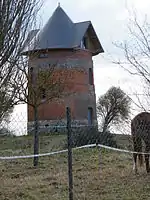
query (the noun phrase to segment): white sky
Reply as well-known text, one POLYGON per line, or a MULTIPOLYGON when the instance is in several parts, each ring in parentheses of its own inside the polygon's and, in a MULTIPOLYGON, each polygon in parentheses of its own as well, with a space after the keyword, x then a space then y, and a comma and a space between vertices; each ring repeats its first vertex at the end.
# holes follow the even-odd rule
MULTIPOLYGON (((56 8, 59 1, 61 6, 72 20, 75 22, 91 20, 100 41, 106 53, 94 57, 94 63, 95 81, 96 93, 97 97, 106 92, 110 86, 119 86, 129 94, 133 94, 136 90, 140 91, 140 86, 138 78, 130 75, 120 67, 112 64, 112 60, 111 56, 120 58, 123 56, 120 52, 112 43, 112 42, 128 40, 127 27, 128 22, 129 14, 128 10, 135 10, 138 14, 139 19, 149 12, 150 4, 150 0, 102 0, 59 0, 58 2, 55 0, 44 0, 44 5, 40 12, 40 24, 45 24, 56 8)), ((17 122, 18 111, 22 110, 21 111, 23 120, 26 116, 25 112, 26 110, 26 106, 21 107, 21 110, 20 106, 14 110, 16 110, 13 117, 17 122)))
MULTIPOLYGON (((102 0, 104 1, 98 0, 60 0, 60 5, 66 12, 71 19, 75 22, 91 20, 94 27, 101 43, 106 53, 94 57, 95 82, 96 90, 97 97, 106 92, 109 87, 113 85, 118 85, 122 87, 129 93, 132 93, 129 90, 129 85, 132 84, 133 86, 133 79, 136 77, 130 77, 129 74, 118 66, 112 64, 111 55, 116 58, 116 57, 120 58, 121 56, 119 49, 115 48, 112 42, 121 41, 128 39, 127 28, 129 14, 128 10, 131 10, 132 8, 136 9, 139 14, 143 14, 148 13, 150 6, 150 1, 146 0, 102 0)), ((42 21, 42 24, 45 24, 57 6, 58 2, 55 0, 45 0, 44 5, 40 13, 42 21)))

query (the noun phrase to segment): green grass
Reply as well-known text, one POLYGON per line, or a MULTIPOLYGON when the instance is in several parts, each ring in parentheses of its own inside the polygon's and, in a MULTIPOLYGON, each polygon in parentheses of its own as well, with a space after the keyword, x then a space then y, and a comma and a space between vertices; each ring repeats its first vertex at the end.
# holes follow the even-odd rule
MULTIPOLYGON (((114 152, 106 150, 101 150, 101 155, 99 149, 93 148, 88 149, 73 150, 73 160, 74 200, 146 200, 150 199, 150 176, 146 174, 144 167, 140 169, 139 175, 135 175, 132 170, 132 156, 128 154, 114 152)), ((32 159, 25 159, 9 161, 0 161, 0 200, 54 200, 64 200, 68 199, 68 179, 67 172, 68 174, 67 161, 67 153, 62 153, 64 154, 40 158, 38 168, 33 168, 32 159)), ((25 136, 21 137, 4 137, 0 138, 0 156, 9 155, 21 155, 28 154, 33 152, 33 138, 30 136, 25 136)), ((63 149, 65 136, 56 136, 44 136, 40 138, 40 153, 47 152, 63 149)), ((126 139, 126 142, 118 137, 118 143, 123 146, 128 144, 126 139)))

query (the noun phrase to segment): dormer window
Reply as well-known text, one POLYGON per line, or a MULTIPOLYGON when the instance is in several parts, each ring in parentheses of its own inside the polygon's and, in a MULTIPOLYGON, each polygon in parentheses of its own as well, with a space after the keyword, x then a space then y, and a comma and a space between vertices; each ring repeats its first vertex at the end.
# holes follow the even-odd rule
POLYGON ((81 43, 80 47, 82 48, 80 49, 85 49, 84 43, 82 39, 81 43))
POLYGON ((83 43, 85 47, 85 49, 88 49, 88 40, 87 42, 88 38, 86 37, 83 38, 83 43))
POLYGON ((82 40, 80 45, 81 49, 88 49, 87 41, 87 37, 84 37, 82 40))

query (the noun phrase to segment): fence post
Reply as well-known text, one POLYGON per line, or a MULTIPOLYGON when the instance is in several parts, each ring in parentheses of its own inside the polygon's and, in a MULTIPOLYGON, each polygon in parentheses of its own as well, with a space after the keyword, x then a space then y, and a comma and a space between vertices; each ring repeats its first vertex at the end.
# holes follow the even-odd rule
POLYGON ((71 125, 71 110, 68 106, 66 109, 67 119, 67 129, 68 145, 68 171, 69 187, 69 200, 73 200, 73 181, 72 166, 72 140, 71 125))
MULTIPOLYGON (((39 133, 38 118, 38 111, 36 105, 34 108, 34 155, 40 154, 39 153, 39 133)), ((38 166, 38 161, 39 157, 37 156, 36 155, 33 159, 33 164, 35 167, 38 166)))
POLYGON ((99 166, 99 174, 101 178, 102 170, 101 168, 102 160, 101 147, 99 145, 98 148, 98 152, 99 166))

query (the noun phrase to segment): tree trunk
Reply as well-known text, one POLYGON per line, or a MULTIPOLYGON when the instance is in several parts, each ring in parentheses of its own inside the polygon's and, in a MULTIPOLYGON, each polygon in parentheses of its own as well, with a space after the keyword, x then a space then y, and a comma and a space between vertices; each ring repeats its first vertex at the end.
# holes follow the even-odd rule
MULTIPOLYGON (((38 109, 36 105, 34 108, 34 155, 40 154, 39 153, 39 131, 38 116, 38 109)), ((34 166, 36 167, 38 164, 38 156, 35 156, 33 162, 34 166)))
POLYGON ((104 121, 102 132, 105 133, 107 131, 108 127, 108 118, 107 115, 104 121))

